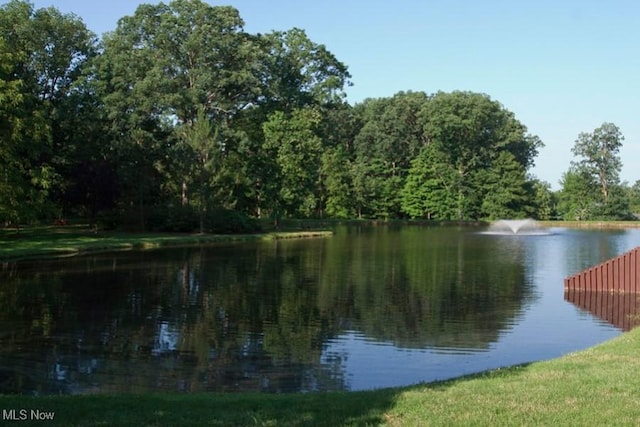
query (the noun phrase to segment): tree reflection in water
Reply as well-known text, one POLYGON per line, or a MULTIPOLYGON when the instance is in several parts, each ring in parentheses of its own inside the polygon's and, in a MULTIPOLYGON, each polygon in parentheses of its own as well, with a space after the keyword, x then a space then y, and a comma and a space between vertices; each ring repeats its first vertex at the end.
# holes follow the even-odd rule
POLYGON ((524 242, 500 242, 456 228, 403 227, 341 227, 332 238, 218 245, 203 247, 105 254, 50 261, 33 261, 7 265, 0 273, 0 391, 43 394, 127 391, 248 391, 281 392, 350 389, 349 376, 344 367, 350 355, 326 352, 329 345, 347 334, 399 349, 427 349, 466 354, 485 350, 516 322, 524 307, 534 301, 524 242))

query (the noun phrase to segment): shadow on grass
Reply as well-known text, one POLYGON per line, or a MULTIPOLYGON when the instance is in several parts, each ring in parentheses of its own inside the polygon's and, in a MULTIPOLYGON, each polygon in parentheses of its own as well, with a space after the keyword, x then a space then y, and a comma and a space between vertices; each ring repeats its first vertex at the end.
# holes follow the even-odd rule
MULTIPOLYGON (((121 394, 101 394, 77 396, 53 396, 31 397, 12 395, 0 395, 0 410, 15 410, 14 415, 26 414, 20 425, 42 425, 42 421, 32 419, 32 410, 55 414, 55 419, 46 425, 85 426, 115 425, 120 426, 302 426, 373 426, 383 424, 397 425, 399 414, 410 414, 413 410, 419 413, 425 408, 413 408, 412 400, 402 399, 403 394, 441 392, 466 382, 490 380, 512 379, 526 372, 529 364, 522 364, 443 381, 402 388, 390 388, 371 391, 292 394, 239 393, 221 394, 216 393, 180 394, 171 393, 121 394)), ((429 397, 420 398, 420 406, 429 405, 429 397)))
POLYGON ((123 426, 177 425, 183 426, 356 426, 379 425, 385 422, 385 413, 393 406, 398 389, 364 392, 347 392, 273 395, 269 394, 171 394, 60 396, 28 397, 0 395, 0 410, 16 409, 15 414, 26 413, 27 417, 19 425, 42 425, 42 421, 30 419, 32 410, 56 414, 53 422, 46 425, 83 426, 114 425, 123 426))

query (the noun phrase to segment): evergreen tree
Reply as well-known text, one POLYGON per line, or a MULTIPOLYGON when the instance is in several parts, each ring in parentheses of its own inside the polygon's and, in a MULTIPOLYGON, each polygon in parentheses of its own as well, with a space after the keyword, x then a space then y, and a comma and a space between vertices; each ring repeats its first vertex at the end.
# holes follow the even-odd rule
POLYGON ((367 216, 386 218, 398 217, 402 215, 401 202, 401 193, 412 161, 418 154, 424 142, 422 127, 419 117, 419 113, 428 97, 422 92, 401 92, 390 98, 374 99, 367 100, 355 108, 363 125, 354 141, 355 148, 354 175, 356 198, 359 202, 359 212, 367 216))

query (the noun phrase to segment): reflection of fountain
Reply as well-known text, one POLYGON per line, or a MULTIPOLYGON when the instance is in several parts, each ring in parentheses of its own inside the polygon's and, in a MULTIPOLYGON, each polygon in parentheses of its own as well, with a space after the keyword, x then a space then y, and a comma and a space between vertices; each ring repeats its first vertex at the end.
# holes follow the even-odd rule
POLYGON ((483 233, 486 234, 511 235, 544 235, 551 234, 543 227, 542 227, 538 221, 531 219, 510 219, 508 220, 504 219, 492 223, 488 230, 483 233))

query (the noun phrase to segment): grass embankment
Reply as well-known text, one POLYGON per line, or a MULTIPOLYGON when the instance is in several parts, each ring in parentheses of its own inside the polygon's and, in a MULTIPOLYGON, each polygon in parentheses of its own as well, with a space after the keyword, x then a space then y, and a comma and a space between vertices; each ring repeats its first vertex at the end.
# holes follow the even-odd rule
MULTIPOLYGON (((388 225, 401 226, 406 225, 411 226, 415 225, 422 226, 441 226, 445 227, 450 226, 478 227, 491 225, 491 221, 478 220, 476 221, 444 221, 420 219, 394 219, 386 220, 352 219, 347 220, 339 219, 285 219, 281 224, 283 229, 290 229, 294 230, 314 228, 333 227, 337 225, 388 225)), ((547 227, 570 228, 597 229, 613 229, 640 228, 640 220, 618 221, 575 221, 553 220, 539 220, 540 225, 547 227)), ((272 224, 268 222, 264 222, 263 227, 267 228, 272 224)))
POLYGON ((636 228, 640 228, 640 221, 540 221, 541 225, 548 227, 580 228, 583 229, 617 229, 636 228))
POLYGON ((0 229, 0 261, 10 261, 28 258, 36 258, 68 256, 91 252, 139 249, 147 249, 171 246, 195 245, 222 242, 283 239, 288 238, 318 237, 333 234, 329 231, 318 231, 310 230, 279 232, 274 231, 265 233, 228 235, 210 234, 151 233, 95 232, 85 226, 68 226, 60 227, 48 226, 46 227, 31 227, 19 230, 13 229, 0 229))
MULTIPOLYGON (((477 226, 483 224, 479 222, 449 222, 400 220, 396 221, 342 220, 284 220, 282 224, 282 231, 270 230, 264 233, 246 234, 231 234, 141 233, 101 231, 97 233, 85 226, 48 226, 23 228, 19 230, 5 228, 0 230, 0 261, 9 261, 27 258, 37 258, 74 255, 89 252, 136 249, 145 249, 172 246, 194 245, 221 242, 313 237, 332 235, 332 231, 319 231, 318 229, 332 227, 341 224, 361 224, 376 225, 380 224, 446 226, 456 225, 477 226)), ((589 221, 585 222, 571 221, 546 221, 541 224, 550 227, 593 228, 627 228, 640 227, 640 221, 615 221, 605 222, 589 221)), ((268 230, 273 224, 265 221, 262 226, 268 230)))
MULTIPOLYGON (((97 426, 108 425, 131 426, 350 426, 377 425, 400 426, 432 426, 558 425, 565 426, 640 425, 640 329, 636 329, 617 338, 587 350, 571 354, 558 359, 498 370, 448 381, 405 388, 387 389, 365 392, 353 392, 269 395, 265 394, 133 394, 35 397, 0 396, 0 409, 26 410, 29 416, 31 409, 55 413, 54 424, 69 426, 97 426)), ((36 422, 23 422, 19 425, 43 425, 36 422)))

